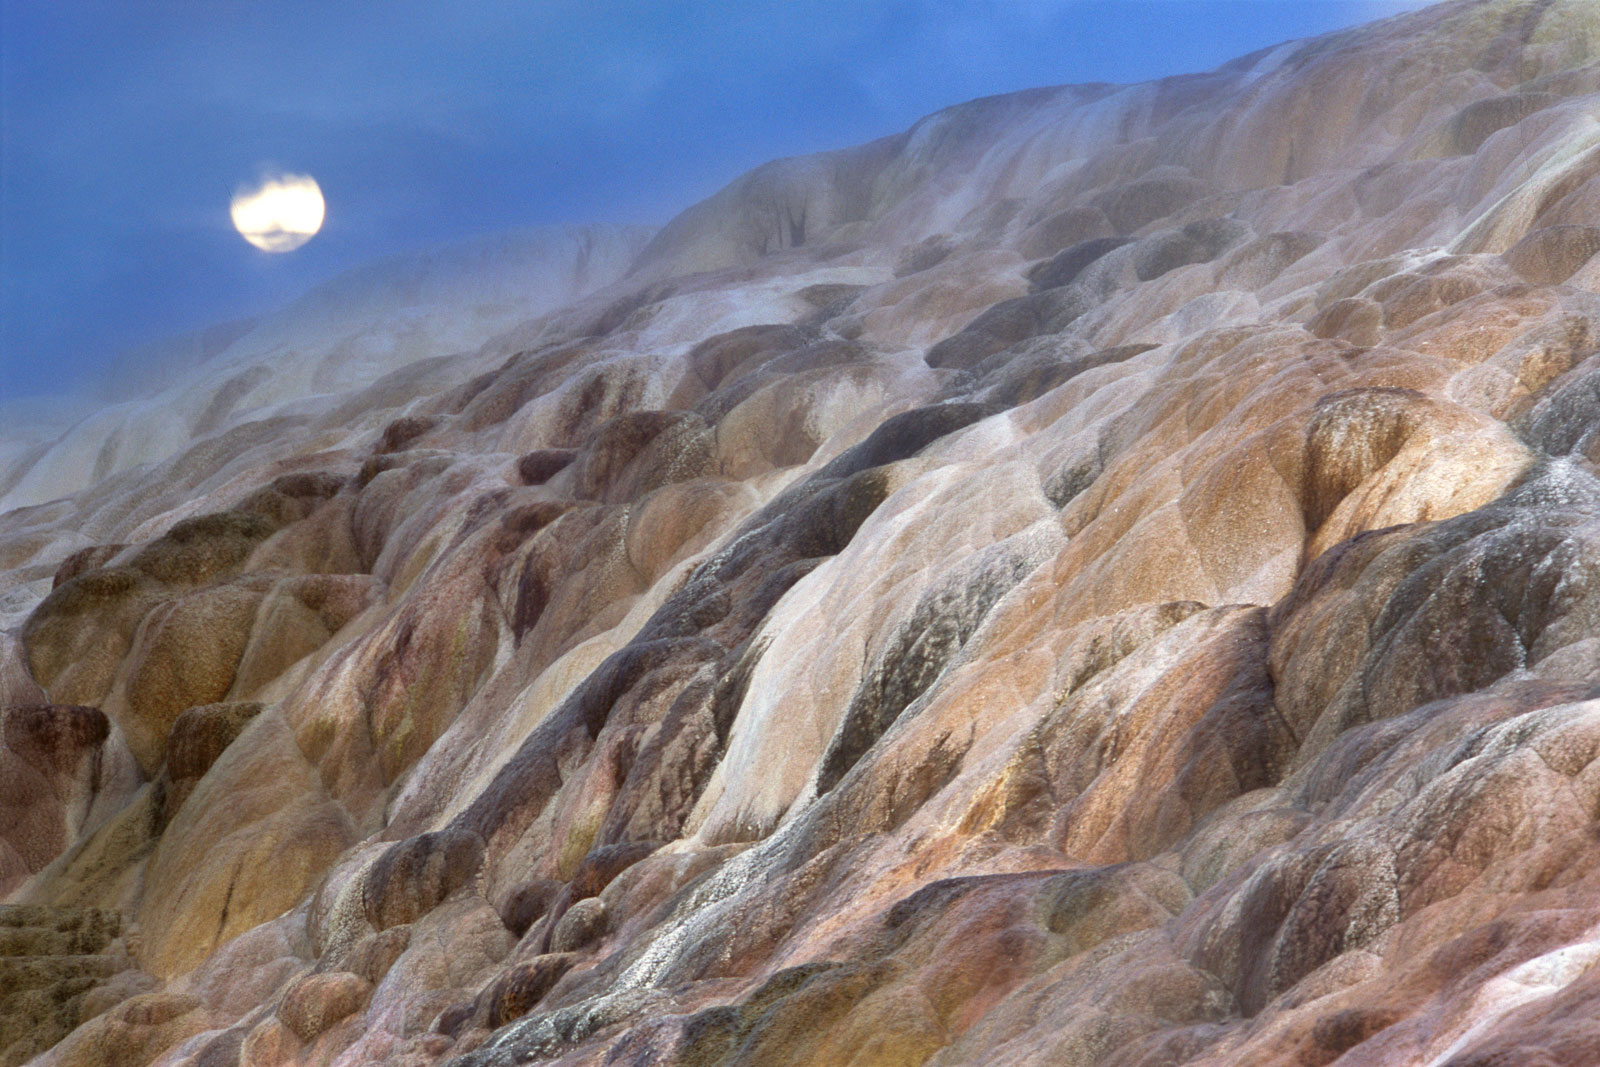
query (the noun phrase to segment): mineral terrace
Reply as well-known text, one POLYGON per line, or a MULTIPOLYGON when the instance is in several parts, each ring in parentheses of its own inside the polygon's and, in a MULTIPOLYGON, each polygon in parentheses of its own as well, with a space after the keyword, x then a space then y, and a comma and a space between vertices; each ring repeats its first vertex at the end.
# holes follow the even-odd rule
POLYGON ((0 1061, 78 1067, 557 1063, 574 1067, 1386 1065, 1545 1067, 1600 1064, 1600 3, 1583 0, 1461 0, 1157 83, 1040 89, 954 106, 880 142, 762 166, 655 231, 595 226, 374 266, 230 335, 164 393, 128 396, 67 431, 0 430, 0 1061))

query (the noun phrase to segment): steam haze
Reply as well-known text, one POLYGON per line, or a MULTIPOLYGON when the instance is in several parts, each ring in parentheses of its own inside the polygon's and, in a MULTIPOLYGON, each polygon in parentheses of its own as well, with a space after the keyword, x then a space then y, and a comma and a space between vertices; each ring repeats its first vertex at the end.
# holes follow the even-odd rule
POLYGON ((6 15, 4 370, 0 413, 0 1067, 491 1067, 528 1063, 669 1067, 1600 1065, 1600 0, 987 0, 592 2, 0 0, 6 15))
POLYGON ((775 157, 847 145, 898 131, 926 113, 975 97, 1039 85, 1089 81, 1127 82, 1214 66, 1244 52, 1423 5, 1422 1, 1382 2, 1239 0, 1029 0, 946 3, 929 0, 702 3, 374 3, 4 2, 0 249, 0 401, 51 393, 91 382, 112 357, 169 335, 271 310, 320 282, 376 257, 524 227, 597 221, 659 224, 748 168, 775 157), (313 175, 327 196, 327 218, 319 238, 288 255, 265 255, 239 239, 228 219, 231 191, 269 169, 313 175))

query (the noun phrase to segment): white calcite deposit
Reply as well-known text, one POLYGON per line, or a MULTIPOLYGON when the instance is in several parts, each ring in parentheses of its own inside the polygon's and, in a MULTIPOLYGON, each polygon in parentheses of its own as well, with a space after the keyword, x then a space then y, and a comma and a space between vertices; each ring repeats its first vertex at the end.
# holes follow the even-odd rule
POLYGON ((0 1061, 181 1067, 398 1064, 733 1065, 1572 1065, 1600 1063, 1595 921, 1600 874, 1600 6, 1585 0, 1459 0, 1160 83, 1034 90, 953 107, 877 143, 762 166, 659 230, 564 230, 375 266, 191 351, 182 383, 60 425, 6 430, 0 459, 0 1061))

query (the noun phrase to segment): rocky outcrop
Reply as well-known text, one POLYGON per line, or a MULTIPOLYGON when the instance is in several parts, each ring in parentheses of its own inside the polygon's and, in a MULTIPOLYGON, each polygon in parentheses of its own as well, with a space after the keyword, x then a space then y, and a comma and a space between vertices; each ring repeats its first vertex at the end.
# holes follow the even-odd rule
MULTIPOLYGON (((261 407, 249 360, 191 397, 200 412, 147 467, 84 457, 85 431, 10 459, 19 487, 71 466, 81 493, 0 514, 3 867, 32 994, 5 1004, 7 1055, 53 1064, 965 1064, 1472 1064, 1593 1062, 1600 783, 1600 164, 1600 11, 1581 0, 1461 0, 1156 84, 1041 89, 952 108, 873 145, 765 166, 694 208, 581 285, 533 294, 492 340, 425 346, 375 378, 334 359, 305 403, 261 407), (101 922, 105 944, 69 945, 60 931, 101 922)), ((294 311, 312 328, 393 299, 358 286, 294 311)))
POLYGON ((77 1027, 123 999, 156 983, 149 976, 138 974, 120 935, 124 932, 119 915, 99 909, 35 907, 0 905, 0 1038, 0 1063, 22 1064, 56 1044, 77 1027))

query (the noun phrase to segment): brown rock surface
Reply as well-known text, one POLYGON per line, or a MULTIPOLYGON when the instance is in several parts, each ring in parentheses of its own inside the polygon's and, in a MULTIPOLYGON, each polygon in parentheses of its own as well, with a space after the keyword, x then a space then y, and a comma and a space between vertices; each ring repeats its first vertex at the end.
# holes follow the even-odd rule
POLYGON ((959 105, 872 145, 762 166, 655 233, 610 247, 602 287, 564 283, 479 337, 465 277, 400 363, 375 380, 316 341, 330 314, 382 322, 392 297, 345 288, 288 329, 305 348, 280 374, 249 364, 77 429, 0 474, 0 814, 0 1057, 52 1064, 868 1065, 1577 1064, 1599 1062, 1600 722, 1600 7, 1585 0, 1459 0, 1166 82, 1038 90, 959 105), (135 459, 104 452, 135 425, 151 444, 135 459))
POLYGON ((106 765, 104 748, 111 729, 107 718, 97 709, 72 705, 16 704, 0 707, 0 835, 0 889, 10 890, 58 856, 81 831, 102 788, 115 779, 114 770, 106 765))
POLYGON ((123 930, 117 914, 103 910, 0 905, 0 1064, 21 1064, 47 1049, 109 1005, 94 1001, 97 994, 133 965, 115 942, 123 930))
POLYGON ((303 1042, 312 1042, 333 1025, 361 1008, 370 996, 372 988, 370 981, 350 972, 338 971, 310 975, 289 984, 277 1009, 278 1019, 303 1042))

